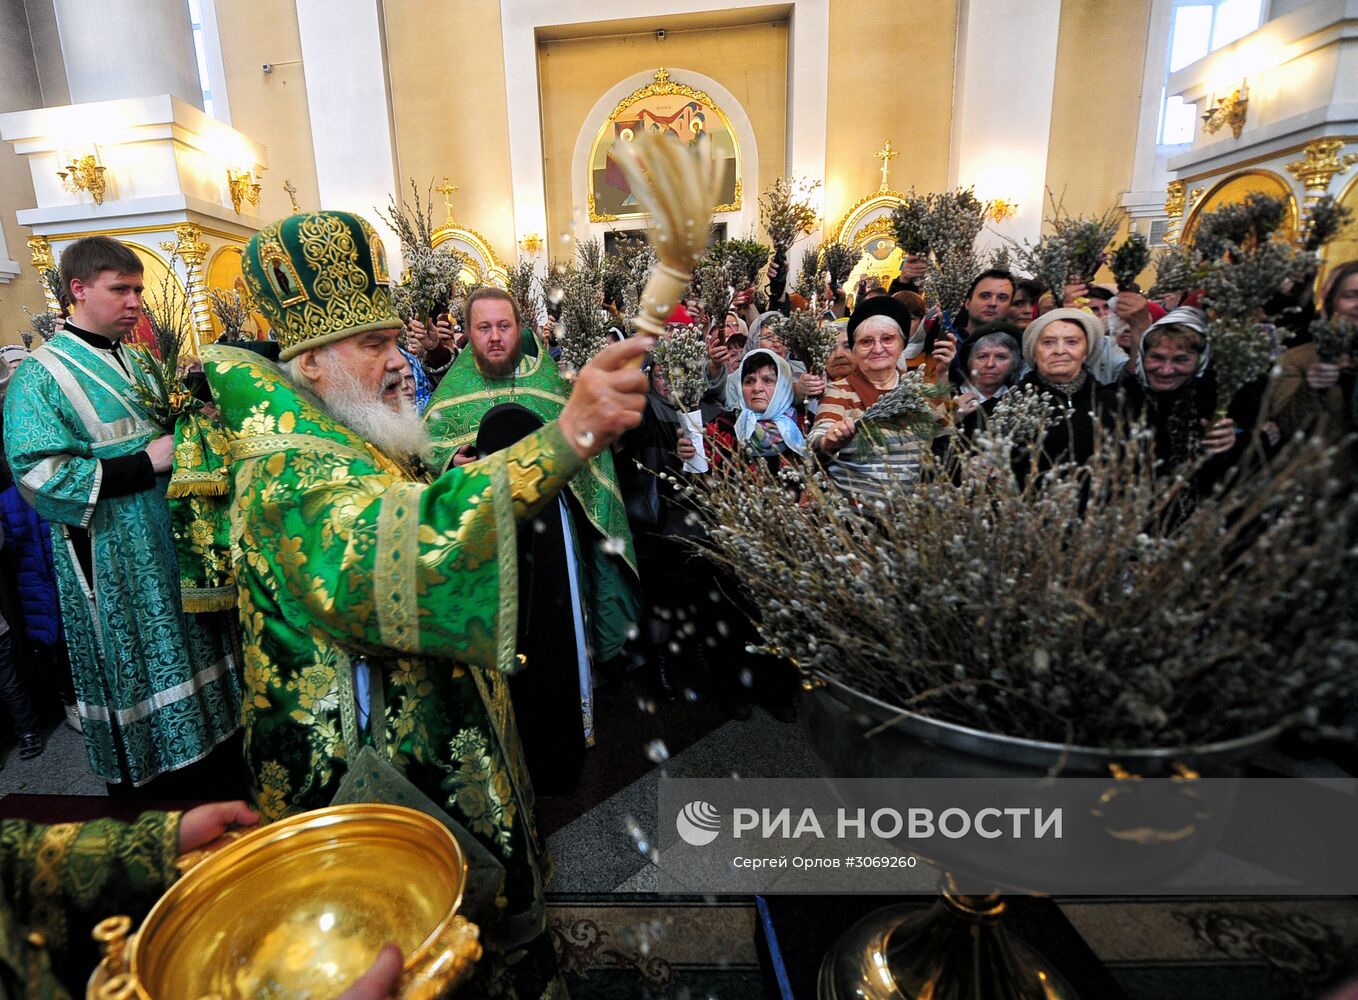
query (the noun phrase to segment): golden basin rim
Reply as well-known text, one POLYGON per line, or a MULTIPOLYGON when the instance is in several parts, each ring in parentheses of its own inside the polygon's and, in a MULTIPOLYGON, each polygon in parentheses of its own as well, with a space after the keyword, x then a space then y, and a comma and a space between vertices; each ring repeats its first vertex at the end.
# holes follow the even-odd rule
POLYGON ((459 914, 466 886, 468 865, 460 844, 443 824, 424 813, 407 807, 378 803, 357 803, 322 808, 290 816, 252 831, 209 855, 178 880, 163 894, 127 941, 125 967, 137 988, 136 995, 152 1000, 142 980, 141 946, 146 930, 168 920, 182 901, 182 897, 206 880, 224 875, 243 858, 267 846, 277 845, 307 834, 351 823, 380 823, 390 831, 404 828, 421 835, 413 841, 432 852, 443 848, 454 859, 452 867, 458 872, 458 881, 448 910, 429 931, 418 946, 407 952, 404 961, 404 973, 416 972, 428 958, 442 936, 459 914))

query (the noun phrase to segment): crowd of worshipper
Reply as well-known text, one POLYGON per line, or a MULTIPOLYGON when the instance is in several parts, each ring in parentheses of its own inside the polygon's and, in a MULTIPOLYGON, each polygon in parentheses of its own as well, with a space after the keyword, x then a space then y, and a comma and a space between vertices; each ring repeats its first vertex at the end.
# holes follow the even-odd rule
POLYGON ((535 317, 507 290, 483 284, 424 319, 398 317, 386 294, 367 295, 386 266, 365 222, 344 212, 298 214, 253 238, 245 253, 250 291, 274 330, 271 339, 209 347, 184 384, 198 402, 158 429, 141 399, 144 353, 121 345, 142 320, 142 264, 127 248, 107 238, 80 239, 62 255, 61 281, 75 303, 61 333, 38 350, 4 348, 6 479, 3 485, 5 617, 0 622, 0 695, 15 727, 20 759, 43 754, 42 714, 58 701, 112 795, 136 789, 164 798, 245 793, 265 821, 345 799, 347 761, 401 754, 400 778, 436 800, 511 876, 503 953, 527 946, 536 957, 517 966, 527 984, 555 975, 541 920, 542 883, 519 752, 538 794, 572 794, 591 746, 610 737, 595 731, 594 692, 604 683, 640 684, 644 703, 714 700, 740 720, 760 705, 782 722, 796 719, 798 672, 754 642, 759 597, 708 560, 687 487, 725 468, 821 469, 836 488, 866 505, 914 481, 935 458, 960 453, 1012 393, 1039 393, 1059 416, 1034 429, 1036 468, 1014 466, 1015 477, 1089 461, 1101 436, 1146 427, 1167 476, 1191 469, 1189 494, 1208 495, 1244 463, 1265 463, 1293 435, 1317 435, 1344 446, 1339 472, 1353 475, 1354 359, 1317 346, 1312 319, 1358 324, 1358 261, 1335 263, 1318 286, 1289 290, 1294 307, 1271 318, 1287 329, 1272 368, 1220 406, 1208 314, 1195 288, 1158 296, 1082 283, 1053 290, 997 267, 976 274, 954 315, 944 315, 922 295, 930 264, 909 256, 889 286, 869 277, 846 289, 829 278, 809 298, 753 279, 712 316, 697 295, 672 308, 661 341, 631 342, 625 304, 601 294, 595 307, 612 343, 577 372, 564 359, 560 315, 551 295, 535 317), (863 417, 908 379, 931 386, 928 424, 863 426, 863 417), (701 342, 697 407, 690 385, 679 398, 659 360, 682 333, 701 342), (791 330, 807 321, 835 338, 828 358, 798 357, 791 330), (364 282, 335 283, 325 268, 361 271, 364 282))
MULTIPOLYGON (((813 302, 784 288, 774 300, 761 288, 738 289, 725 316, 708 316, 695 296, 673 310, 666 330, 695 326, 706 336, 708 387, 701 399, 701 443, 687 431, 660 364, 649 364, 650 391, 643 424, 615 446, 614 462, 636 550, 643 599, 640 633, 628 651, 660 694, 671 699, 705 685, 738 718, 748 718, 754 701, 784 721, 795 717, 795 676, 766 657, 745 655, 751 601, 696 554, 702 530, 681 494, 699 448, 710 462, 817 463, 845 490, 867 502, 881 496, 886 480, 908 483, 920 473, 921 457, 957 449, 1009 392, 1025 389, 1042 393, 1062 416, 1048 425, 1039 448, 1042 467, 1088 461, 1099 433, 1150 427, 1157 461, 1166 473, 1192 468, 1187 493, 1205 497, 1242 463, 1267 461, 1285 441, 1302 432, 1350 445, 1338 458, 1344 476, 1354 471, 1355 377, 1350 356, 1322 360, 1308 330, 1316 316, 1358 324, 1358 260, 1334 265, 1309 301, 1286 317, 1281 351, 1271 373, 1242 387, 1219 415, 1206 306, 1193 288, 1157 296, 1095 283, 1065 286, 1060 309, 1039 281, 997 268, 976 275, 959 312, 950 318, 927 308, 922 292, 927 263, 908 255, 890 285, 869 276, 849 290, 826 283, 813 302), (858 434, 857 419, 915 369, 939 392, 932 436, 915 428, 858 434), (791 352, 784 326, 793 311, 811 309, 835 331, 836 344, 821 376, 808 371, 808 359, 791 352), (714 607, 675 606, 675 594, 710 594, 714 607)), ((420 406, 459 350, 484 351, 468 315, 461 324, 446 316, 431 329, 411 322, 406 392, 420 406)), ((559 359, 551 314, 524 341, 559 359)), ((627 327, 618 302, 600 303, 615 336, 627 327)))
MULTIPOLYGON (((1157 457, 1168 470, 1193 465, 1191 491, 1205 495, 1241 462, 1263 460, 1296 433, 1316 433, 1338 443, 1354 432, 1354 367, 1349 356, 1322 360, 1307 330, 1314 316, 1358 323, 1358 260, 1336 264, 1294 317, 1272 372, 1241 389, 1218 417, 1207 312, 1193 289, 1158 296, 1097 284, 1067 285, 1055 309, 1052 292, 1033 279, 995 268, 976 275, 956 316, 929 309, 922 294, 927 263, 908 255, 890 285, 868 276, 848 290, 827 281, 812 301, 775 283, 736 290, 726 315, 709 316, 696 296, 674 308, 665 329, 697 328, 706 339, 707 387, 700 400, 701 434, 688 432, 660 365, 648 362, 649 393, 642 423, 613 446, 611 467, 602 474, 617 481, 618 510, 579 489, 561 501, 561 523, 538 518, 531 536, 518 647, 526 659, 557 652, 560 634, 575 635, 579 672, 564 672, 546 690, 524 684, 515 694, 533 725, 525 727, 530 759, 544 770, 544 790, 569 790, 592 733, 593 674, 637 673, 657 698, 715 697, 736 718, 749 718, 756 702, 785 722, 795 718, 796 674, 749 652, 751 600, 699 555, 702 529, 681 494, 699 448, 708 460, 820 465, 842 489, 871 503, 889 480, 908 483, 919 474, 921 457, 956 448, 1010 392, 1029 386, 1060 406, 1064 419, 1050 423, 1040 444, 1043 464, 1087 461, 1099 429, 1150 425, 1157 457), (932 437, 913 428, 859 434, 856 420, 912 370, 940 389, 932 437), (817 322, 832 328, 836 343, 820 375, 790 349, 784 326, 796 310, 815 310, 817 322), (577 695, 584 707, 578 726, 540 725, 536 715, 577 695), (592 541, 608 554, 599 560, 581 545, 592 541), (700 595, 687 605, 675 595, 700 595)), ((401 394, 434 431, 435 444, 424 456, 430 474, 489 454, 554 416, 567 394, 557 311, 549 301, 535 323, 509 295, 487 285, 427 322, 409 318, 402 341, 401 394), (492 404, 555 396, 521 427, 492 404), (515 401, 516 388, 540 379, 538 394, 515 401), (486 398, 468 411, 464 398, 480 390, 486 398)), ((8 623, 0 635, 0 694, 14 724, 21 759, 42 754, 39 709, 57 697, 72 728, 81 726, 60 617, 49 527, 30 507, 7 469, 0 498, 8 623), (45 664, 39 687, 20 661, 45 664)), ((598 305, 612 341, 628 329, 622 302, 603 300, 598 305)), ((0 351, 5 382, 30 351, 12 344, 0 351)), ((1357 469, 1351 449, 1340 455, 1343 474, 1357 469)), ((254 348, 276 358, 277 346, 266 342, 254 348)))

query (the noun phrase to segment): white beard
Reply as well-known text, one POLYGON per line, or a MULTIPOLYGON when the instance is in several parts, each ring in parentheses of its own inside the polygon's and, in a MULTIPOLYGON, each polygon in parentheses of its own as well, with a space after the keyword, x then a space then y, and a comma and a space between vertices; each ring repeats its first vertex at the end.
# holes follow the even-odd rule
POLYGON ((322 348, 316 355, 331 386, 319 400, 331 416, 386 454, 395 457, 422 456, 431 444, 431 439, 413 403, 403 396, 396 396, 396 408, 381 398, 380 393, 391 388, 400 389, 401 373, 388 371, 378 395, 372 395, 331 351, 322 348))

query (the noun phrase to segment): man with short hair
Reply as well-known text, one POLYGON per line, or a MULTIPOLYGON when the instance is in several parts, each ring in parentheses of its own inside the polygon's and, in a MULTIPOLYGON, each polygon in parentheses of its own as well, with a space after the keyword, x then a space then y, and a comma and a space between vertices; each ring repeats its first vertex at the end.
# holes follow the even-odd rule
POLYGON ((965 339, 970 332, 982 325, 1006 318, 1015 289, 1015 279, 1009 271, 998 269, 987 269, 979 274, 973 281, 963 302, 963 308, 954 323, 957 328, 957 333, 965 339))
POLYGON ((204 370, 230 441, 233 542, 245 663, 246 761, 253 799, 265 821, 389 787, 460 829, 465 848, 502 868, 502 883, 486 898, 473 879, 486 868, 473 856, 469 890, 486 903, 468 916, 482 925, 486 953, 469 996, 556 997, 562 989, 546 924, 541 845, 533 828, 533 797, 504 677, 516 666, 516 526, 540 513, 585 465, 640 419, 647 382, 637 363, 649 342, 615 344, 581 370, 556 419, 503 451, 425 482, 410 457, 429 441, 419 418, 399 392, 405 361, 395 344, 401 325, 373 260, 381 245, 364 219, 345 213, 315 211, 265 226, 246 246, 243 265, 252 296, 281 345, 282 368, 227 346, 204 349, 204 370))
MULTIPOLYGON (((549 795, 573 791, 587 746, 593 745, 593 667, 616 657, 635 628, 640 608, 640 589, 633 542, 611 453, 604 452, 592 459, 561 494, 553 516, 545 516, 521 539, 521 591, 524 611, 517 635, 525 667, 511 682, 515 708, 521 718, 526 757, 535 787, 549 795)), ((433 443, 427 457, 435 472, 481 459, 533 425, 556 419, 572 392, 547 352, 524 349, 534 334, 522 326, 516 300, 502 289, 486 285, 470 293, 464 307, 470 341, 432 398, 425 417, 433 443)))
POLYGON ((121 344, 142 316, 143 266, 131 249, 106 236, 77 240, 62 253, 60 274, 73 302, 65 328, 17 368, 5 405, 5 447, 23 496, 54 528, 54 561, 84 740, 93 772, 111 785, 136 787, 201 760, 240 727, 240 697, 233 660, 224 638, 182 611, 178 569, 166 495, 174 438, 157 425, 143 398, 138 363, 121 344))

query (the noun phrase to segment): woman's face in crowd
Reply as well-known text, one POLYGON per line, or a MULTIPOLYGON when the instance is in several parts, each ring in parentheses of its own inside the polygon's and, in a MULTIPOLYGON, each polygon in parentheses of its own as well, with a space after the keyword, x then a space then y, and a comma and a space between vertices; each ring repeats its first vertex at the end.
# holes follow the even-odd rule
POLYGON ((1348 276, 1339 287, 1335 294, 1333 302, 1333 309, 1335 317, 1347 319, 1352 322, 1358 322, 1358 272, 1348 276))
POLYGON ((759 341, 759 346, 767 349, 782 358, 787 358, 787 348, 785 343, 777 332, 763 331, 759 341))
POLYGON ((1143 350, 1142 363, 1149 387, 1156 392, 1172 392, 1182 387, 1193 377, 1199 363, 1200 355, 1167 339, 1143 350))
POLYGON ((848 344, 848 337, 847 330, 842 327, 838 331, 835 348, 829 356, 826 363, 827 374, 834 379, 841 379, 847 377, 855 368, 854 354, 848 344))
POLYGON ((990 395, 1006 382, 1016 367, 1016 359, 1008 349, 999 345, 986 345, 972 351, 970 356, 971 378, 973 385, 990 395))
POLYGON ((1036 367, 1041 376, 1052 382, 1063 383, 1074 380, 1078 375, 1088 351, 1088 342, 1083 328, 1079 324, 1062 319, 1049 324, 1038 337, 1034 352, 1036 367))
POLYGON ((855 360, 860 370, 866 375, 880 375, 889 373, 896 368, 898 360, 904 348, 903 336, 895 329, 875 327, 867 330, 860 328, 855 331, 854 344, 852 349, 855 360))
POLYGON ((738 318, 733 312, 726 316, 724 328, 724 336, 729 337, 740 333, 740 322, 738 318))
POLYGON ((741 386, 745 407, 757 413, 764 413, 767 409, 776 388, 778 380, 776 369, 769 365, 750 372, 743 377, 741 386))
POLYGON ((1016 289, 1011 300, 1007 313, 1007 320, 1022 326, 1032 321, 1035 303, 1026 289, 1016 289))

